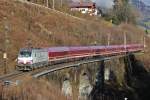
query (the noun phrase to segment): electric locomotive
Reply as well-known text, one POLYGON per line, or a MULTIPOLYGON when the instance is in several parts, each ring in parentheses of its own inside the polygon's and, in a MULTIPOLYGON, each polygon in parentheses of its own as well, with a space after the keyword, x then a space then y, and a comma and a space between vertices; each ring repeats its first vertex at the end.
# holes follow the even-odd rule
POLYGON ((25 49, 21 49, 18 55, 17 64, 17 69, 20 70, 29 70, 27 71, 41 67, 45 65, 47 65, 47 64, 49 60, 47 49, 42 49, 28 48, 23 48, 25 49))

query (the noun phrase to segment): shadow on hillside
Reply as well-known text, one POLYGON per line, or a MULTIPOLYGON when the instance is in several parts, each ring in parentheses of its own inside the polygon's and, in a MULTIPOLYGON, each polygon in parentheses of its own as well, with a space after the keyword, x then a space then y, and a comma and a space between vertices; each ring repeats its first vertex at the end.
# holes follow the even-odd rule
POLYGON ((127 63, 126 65, 125 63, 125 71, 126 69, 125 78, 125 85, 120 88, 117 84, 115 78, 115 76, 112 71, 112 73, 114 78, 115 79, 108 84, 105 83, 103 92, 100 85, 101 83, 95 85, 92 92, 91 93, 90 99, 93 100, 126 100, 125 98, 129 98, 127 100, 150 100, 150 74, 144 67, 143 63, 140 61, 136 59, 134 55, 130 55, 128 60, 127 63), (130 63, 129 61, 130 58, 130 63))
POLYGON ((140 61, 136 59, 134 55, 130 55, 131 64, 132 72, 130 73, 131 77, 132 78, 128 81, 130 81, 128 85, 130 87, 133 89, 133 92, 136 96, 135 100, 150 100, 150 73, 145 69, 144 64, 140 61))

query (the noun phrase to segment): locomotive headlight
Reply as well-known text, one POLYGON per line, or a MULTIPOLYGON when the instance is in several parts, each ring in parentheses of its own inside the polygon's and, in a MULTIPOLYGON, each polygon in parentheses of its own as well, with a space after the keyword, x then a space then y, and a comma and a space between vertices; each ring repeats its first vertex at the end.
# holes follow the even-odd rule
POLYGON ((33 60, 30 60, 26 61, 26 64, 32 64, 33 62, 33 60))
POLYGON ((28 61, 24 60, 24 64, 26 64, 26 62, 28 61))
POLYGON ((32 64, 33 62, 32 58, 18 58, 18 64, 32 64))
POLYGON ((18 61, 18 64, 23 64, 24 62, 24 60, 22 59, 18 59, 17 63, 18 61))

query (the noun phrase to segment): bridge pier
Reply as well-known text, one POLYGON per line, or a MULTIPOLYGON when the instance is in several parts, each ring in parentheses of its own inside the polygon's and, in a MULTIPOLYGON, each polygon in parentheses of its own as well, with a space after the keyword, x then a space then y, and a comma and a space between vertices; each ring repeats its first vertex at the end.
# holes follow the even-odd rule
POLYGON ((95 84, 98 85, 99 85, 101 93, 105 92, 104 91, 104 74, 105 70, 104 72, 105 68, 105 64, 104 60, 102 60, 99 68, 99 73, 98 77, 99 79, 99 83, 95 84))
MULTIPOLYGON (((112 82, 114 86, 122 86, 126 84, 124 75, 126 70, 124 69, 129 67, 125 67, 131 65, 132 65, 130 61, 129 57, 121 57, 119 58, 115 58, 108 60, 109 59, 105 60, 106 59, 99 60, 95 62, 85 63, 81 64, 81 63, 69 68, 61 70, 57 73, 58 72, 53 72, 54 74, 55 75, 51 74, 51 79, 57 80, 57 84, 59 84, 66 96, 68 95, 73 97, 78 97, 78 96, 87 98, 89 91, 92 87, 93 91, 95 89, 99 89, 95 91, 98 93, 99 93, 100 97, 108 98, 112 96, 112 99, 114 95, 116 99, 118 95, 119 94, 113 94, 109 91, 114 91, 112 92, 116 91, 109 87, 112 82), (96 79, 97 77, 97 81, 94 81, 96 74, 94 73, 98 73, 96 79), (66 73, 70 74, 69 75, 69 78, 64 78, 66 77, 66 73), (92 84, 95 84, 94 89, 92 85, 92 84), (125 66, 125 63, 126 64, 128 65, 125 66), (58 78, 60 79, 55 79, 58 78), (76 93, 78 94, 73 94, 76 93), (82 80, 81 78, 82 76, 82 80)), ((127 69, 130 70, 131 70, 131 68, 127 69)), ((91 93, 92 95, 93 96, 95 95, 91 93)), ((113 87, 116 88, 117 90, 117 87, 113 87)), ((94 98, 96 98, 95 97, 91 97, 94 98)), ((130 76, 129 73, 128 75, 130 76)), ((96 99, 91 99, 94 100, 96 99)))
POLYGON ((125 70, 126 70, 125 76, 127 85, 130 86, 131 85, 132 75, 132 71, 133 67, 132 69, 132 64, 131 60, 133 55, 132 54, 128 54, 128 55, 124 57, 125 70))
POLYGON ((70 74, 68 72, 64 77, 62 84, 62 89, 61 89, 65 96, 68 96, 66 97, 71 98, 73 96, 73 92, 72 87, 70 74))
MULTIPOLYGON (((96 97, 97 93, 102 94, 104 93, 104 74, 105 70, 104 72, 105 68, 105 62, 106 61, 102 60, 99 66, 97 75, 96 76, 96 80, 95 85, 90 95, 90 100, 94 100, 98 97, 96 97)), ((99 97, 101 98, 102 97, 104 96, 99 97)), ((100 99, 100 100, 101 100, 102 99, 100 99)))
POLYGON ((74 82, 77 83, 77 78, 79 67, 80 66, 75 66, 74 69, 74 82))
POLYGON ((82 72, 80 74, 79 83, 78 87, 79 85, 79 93, 78 100, 87 100, 93 88, 93 85, 92 87, 90 76, 91 76, 89 71, 87 70, 82 70, 82 72))
POLYGON ((95 85, 91 93, 90 99, 93 100, 108 100, 105 98, 110 98, 110 100, 120 100, 120 98, 123 99, 123 92, 117 93, 117 91, 118 87, 116 86, 120 86, 120 87, 124 86, 125 82, 125 78, 124 76, 125 72, 124 57, 119 57, 121 58, 117 58, 108 60, 102 60, 99 66, 99 69, 98 74, 96 78, 97 78, 97 82, 96 80, 95 85))

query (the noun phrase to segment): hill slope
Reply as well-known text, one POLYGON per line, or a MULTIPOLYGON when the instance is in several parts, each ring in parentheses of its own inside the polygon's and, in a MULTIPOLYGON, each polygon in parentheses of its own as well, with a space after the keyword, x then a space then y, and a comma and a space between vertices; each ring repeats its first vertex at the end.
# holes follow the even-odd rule
MULTIPOLYGON (((106 22, 101 19, 94 18, 91 20, 80 20, 76 18, 72 17, 66 15, 47 8, 36 6, 24 3, 14 0, 0 0, 0 51, 1 49, 0 56, 0 60, 2 61, 2 54, 5 49, 6 32, 8 34, 7 39, 8 37, 9 42, 7 46, 9 54, 8 53, 9 63, 9 70, 14 69, 14 63, 19 49, 25 47, 29 44, 33 47, 44 47, 70 45, 91 45, 96 42, 99 45, 106 45, 107 43, 107 39, 108 33, 111 33, 111 44, 122 44, 123 42, 123 33, 125 32, 127 33, 127 37, 128 43, 137 43, 141 42, 141 39, 143 31, 142 31, 136 27, 129 25, 123 24, 119 26, 115 26, 108 22, 106 22), (6 29, 7 26, 7 31, 6 29)), ((0 66, 3 67, 3 62, 0 66)))

